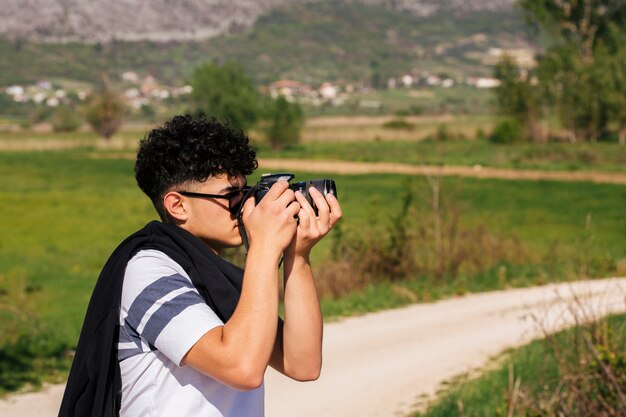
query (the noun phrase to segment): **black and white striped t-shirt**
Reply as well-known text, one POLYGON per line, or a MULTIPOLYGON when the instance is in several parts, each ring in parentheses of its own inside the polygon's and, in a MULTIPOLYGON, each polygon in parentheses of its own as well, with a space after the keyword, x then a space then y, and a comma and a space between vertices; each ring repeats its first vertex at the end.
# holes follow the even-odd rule
POLYGON ((162 252, 154 250, 143 250, 133 257, 127 266, 124 279, 121 308, 118 354, 122 376, 122 417, 136 416, 149 417, 154 416, 263 417, 263 386, 255 390, 243 392, 232 389, 188 366, 181 366, 182 359, 192 346, 208 331, 223 324, 211 308, 207 306, 182 267, 162 252))

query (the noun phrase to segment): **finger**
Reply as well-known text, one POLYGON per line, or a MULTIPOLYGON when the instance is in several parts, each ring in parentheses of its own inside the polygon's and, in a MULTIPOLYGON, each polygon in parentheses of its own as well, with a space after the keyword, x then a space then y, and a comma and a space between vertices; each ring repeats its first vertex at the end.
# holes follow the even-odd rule
POLYGON ((328 204, 326 200, 322 194, 314 187, 310 187, 309 192, 317 208, 318 212, 318 217, 321 223, 324 227, 328 227, 330 223, 330 209, 328 204))
POLYGON ((304 195, 301 191, 298 191, 294 193, 297 200, 301 205, 304 210, 305 210, 310 218, 316 218, 316 215, 314 210, 304 195))
POLYGON ((289 214, 291 218, 295 217, 299 212, 301 210, 301 206, 298 202, 294 200, 287 206, 287 209, 286 209, 289 214))
POLYGON ((331 194, 326 194, 326 200, 330 208, 331 216, 331 226, 333 226, 342 218, 343 214, 342 210, 337 198, 331 194))
POLYGON ((306 230, 310 229, 311 225, 311 217, 308 213, 306 209, 302 206, 299 212, 298 211, 299 224, 299 228, 301 228, 301 230, 306 230))
POLYGON ((294 193, 294 191, 288 188, 288 189, 284 190, 283 192, 275 201, 283 207, 284 207, 288 206, 291 202, 296 200, 294 193))
POLYGON ((242 209, 242 218, 247 218, 255 207, 256 203, 254 198, 248 198, 244 203, 242 209))
POLYGON ((288 188, 290 184, 286 181, 282 180, 274 183, 267 192, 265 196, 262 198, 267 198, 271 201, 278 199, 288 188))

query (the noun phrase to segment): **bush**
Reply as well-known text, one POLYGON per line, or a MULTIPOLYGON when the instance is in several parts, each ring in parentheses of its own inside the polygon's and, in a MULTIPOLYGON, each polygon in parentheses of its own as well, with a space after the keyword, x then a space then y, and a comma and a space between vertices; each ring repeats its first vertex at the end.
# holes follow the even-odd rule
POLYGON ((519 121, 512 119, 507 119, 500 122, 496 125, 492 134, 490 135, 489 140, 491 143, 500 144, 507 144, 519 141, 522 139, 523 134, 523 130, 522 126, 519 121))
POLYGON ((453 134, 451 134, 449 130, 445 124, 441 124, 440 126, 439 124, 435 137, 436 141, 441 142, 447 141, 455 139, 453 134))
POLYGON ((55 336, 52 331, 39 331, 30 329, 36 333, 21 335, 16 340, 0 342, 0 394, 16 390, 28 384, 37 386, 41 384, 43 376, 48 376, 60 370, 68 370, 71 363, 70 356, 68 355, 69 347, 55 336))
POLYGON ((413 130, 415 126, 415 125, 403 119, 394 119, 383 124, 382 127, 386 129, 403 130, 413 130))
POLYGON ((54 132, 73 132, 77 130, 82 124, 82 120, 75 110, 66 105, 62 105, 57 108, 52 117, 52 124, 54 132))

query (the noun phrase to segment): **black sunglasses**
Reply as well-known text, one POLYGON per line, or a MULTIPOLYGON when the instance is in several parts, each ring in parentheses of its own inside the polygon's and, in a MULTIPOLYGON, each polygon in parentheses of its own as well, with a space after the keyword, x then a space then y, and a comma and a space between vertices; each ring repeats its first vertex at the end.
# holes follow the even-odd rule
POLYGON ((208 198, 227 199, 229 204, 228 209, 232 214, 237 215, 241 206, 241 204, 245 195, 250 189, 252 187, 246 186, 239 190, 235 190, 226 194, 212 194, 200 193, 185 191, 176 191, 181 195, 189 197, 208 198))

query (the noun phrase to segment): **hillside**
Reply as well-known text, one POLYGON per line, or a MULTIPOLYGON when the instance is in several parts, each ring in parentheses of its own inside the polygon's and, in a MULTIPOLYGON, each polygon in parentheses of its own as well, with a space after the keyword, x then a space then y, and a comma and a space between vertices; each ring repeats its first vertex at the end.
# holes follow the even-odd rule
MULTIPOLYGON (((329 80, 370 81, 398 75, 411 70, 458 75, 489 76, 494 57, 489 54, 495 48, 533 48, 525 34, 524 24, 519 12, 511 7, 510 0, 494 2, 448 0, 443 2, 409 0, 356 2, 322 1, 312 3, 282 0, 258 1, 258 8, 248 8, 250 18, 256 15, 254 25, 246 28, 249 22, 228 23, 228 33, 202 40, 171 40, 167 42, 118 40, 98 42, 93 39, 87 42, 44 43, 14 36, 5 36, 0 42, 0 85, 31 82, 44 78, 65 79, 93 82, 105 71, 115 79, 122 71, 133 70, 145 75, 149 73, 166 82, 183 83, 196 65, 209 60, 241 62, 259 85, 281 78, 292 78, 313 83, 329 80), (290 4, 278 7, 281 2, 290 4)), ((0 33, 6 28, 3 24, 0 17, 0 33)), ((237 19, 245 14, 232 12, 237 19)), ((137 18, 137 27, 142 28, 141 19, 137 18)), ((211 18, 219 19, 220 14, 212 14, 211 18)), ((15 0, 2 0, 0 3, 10 3, 15 0)), ((217 4, 217 0, 202 0, 217 4)), ((242 8, 245 2, 236 2, 242 8)))
MULTIPOLYGON (((4 11, 0 16, 0 36, 4 38, 52 42, 67 42, 75 41, 91 43, 118 40, 131 41, 146 40, 159 42, 200 40, 251 27, 258 17, 278 7, 298 5, 318 0, 184 0, 173 2, 165 0, 152 0, 148 2, 137 0, 109 0, 103 3, 87 0, 0 0, 0 8, 4 11)), ((383 6, 392 10, 408 12, 418 16, 426 16, 439 12, 461 15, 468 12, 510 10, 515 0, 350 0, 355 4, 359 3, 383 6)))

